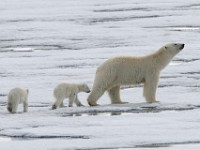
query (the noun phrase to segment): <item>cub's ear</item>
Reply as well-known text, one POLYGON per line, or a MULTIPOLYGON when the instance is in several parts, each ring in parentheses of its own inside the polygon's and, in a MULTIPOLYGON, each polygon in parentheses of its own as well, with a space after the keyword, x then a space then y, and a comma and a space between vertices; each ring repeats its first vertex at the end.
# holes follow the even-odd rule
POLYGON ((29 93, 29 89, 26 89, 27 93, 28 95, 29 93))

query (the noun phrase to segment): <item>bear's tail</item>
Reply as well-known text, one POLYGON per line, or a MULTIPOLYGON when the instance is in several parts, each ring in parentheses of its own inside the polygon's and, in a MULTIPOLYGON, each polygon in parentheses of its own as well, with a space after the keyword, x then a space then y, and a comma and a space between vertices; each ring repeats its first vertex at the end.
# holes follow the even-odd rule
POLYGON ((7 109, 11 114, 12 112, 12 103, 8 103, 7 109))

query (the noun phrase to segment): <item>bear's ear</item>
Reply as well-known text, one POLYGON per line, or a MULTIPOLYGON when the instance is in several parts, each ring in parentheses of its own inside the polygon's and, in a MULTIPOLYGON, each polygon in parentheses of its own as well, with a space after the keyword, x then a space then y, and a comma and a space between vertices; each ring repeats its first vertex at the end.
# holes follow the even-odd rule
POLYGON ((167 49, 167 46, 165 46, 165 49, 167 49))

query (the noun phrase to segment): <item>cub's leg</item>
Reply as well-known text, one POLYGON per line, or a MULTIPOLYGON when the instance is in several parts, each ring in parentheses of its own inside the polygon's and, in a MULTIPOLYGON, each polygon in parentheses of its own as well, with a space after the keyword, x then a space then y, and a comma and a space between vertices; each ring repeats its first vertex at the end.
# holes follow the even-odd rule
POLYGON ((76 94, 75 93, 69 96, 69 102, 68 106, 71 107, 72 107, 74 102, 76 98, 76 94))
POLYGON ((84 106, 79 100, 77 95, 75 99, 75 104, 79 107, 84 106))
POLYGON ((12 113, 12 103, 10 102, 8 102, 7 110, 11 113, 12 113))
POLYGON ((12 103, 12 113, 16 113, 17 111, 18 105, 19 103, 20 102, 16 101, 12 103))
POLYGON ((65 107, 64 104, 64 102, 62 101, 59 107, 61 107, 59 108, 65 107))
POLYGON ((26 100, 23 102, 24 112, 28 112, 28 101, 26 100))
POLYGON ((56 100, 52 106, 52 109, 56 109, 59 108, 59 107, 63 101, 65 99, 62 97, 58 97, 60 98, 56 98, 56 100))

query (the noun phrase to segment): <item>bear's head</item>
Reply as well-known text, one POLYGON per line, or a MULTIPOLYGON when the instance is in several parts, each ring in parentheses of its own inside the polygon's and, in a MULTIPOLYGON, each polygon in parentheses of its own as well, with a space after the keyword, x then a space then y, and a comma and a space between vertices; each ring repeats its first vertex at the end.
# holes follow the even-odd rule
POLYGON ((160 48, 161 49, 157 52, 155 54, 156 57, 153 58, 156 58, 156 62, 160 65, 159 66, 158 68, 162 69, 166 66, 168 65, 168 64, 176 54, 177 54, 184 48, 184 44, 174 43, 170 43, 172 44, 168 44, 160 48))
POLYGON ((88 93, 90 93, 90 90, 87 84, 81 84, 80 89, 78 90, 88 93))
POLYGON ((174 43, 170 43, 172 44, 168 44, 163 47, 164 51, 168 52, 166 53, 172 56, 170 57, 173 57, 178 53, 184 48, 184 44, 174 43))

